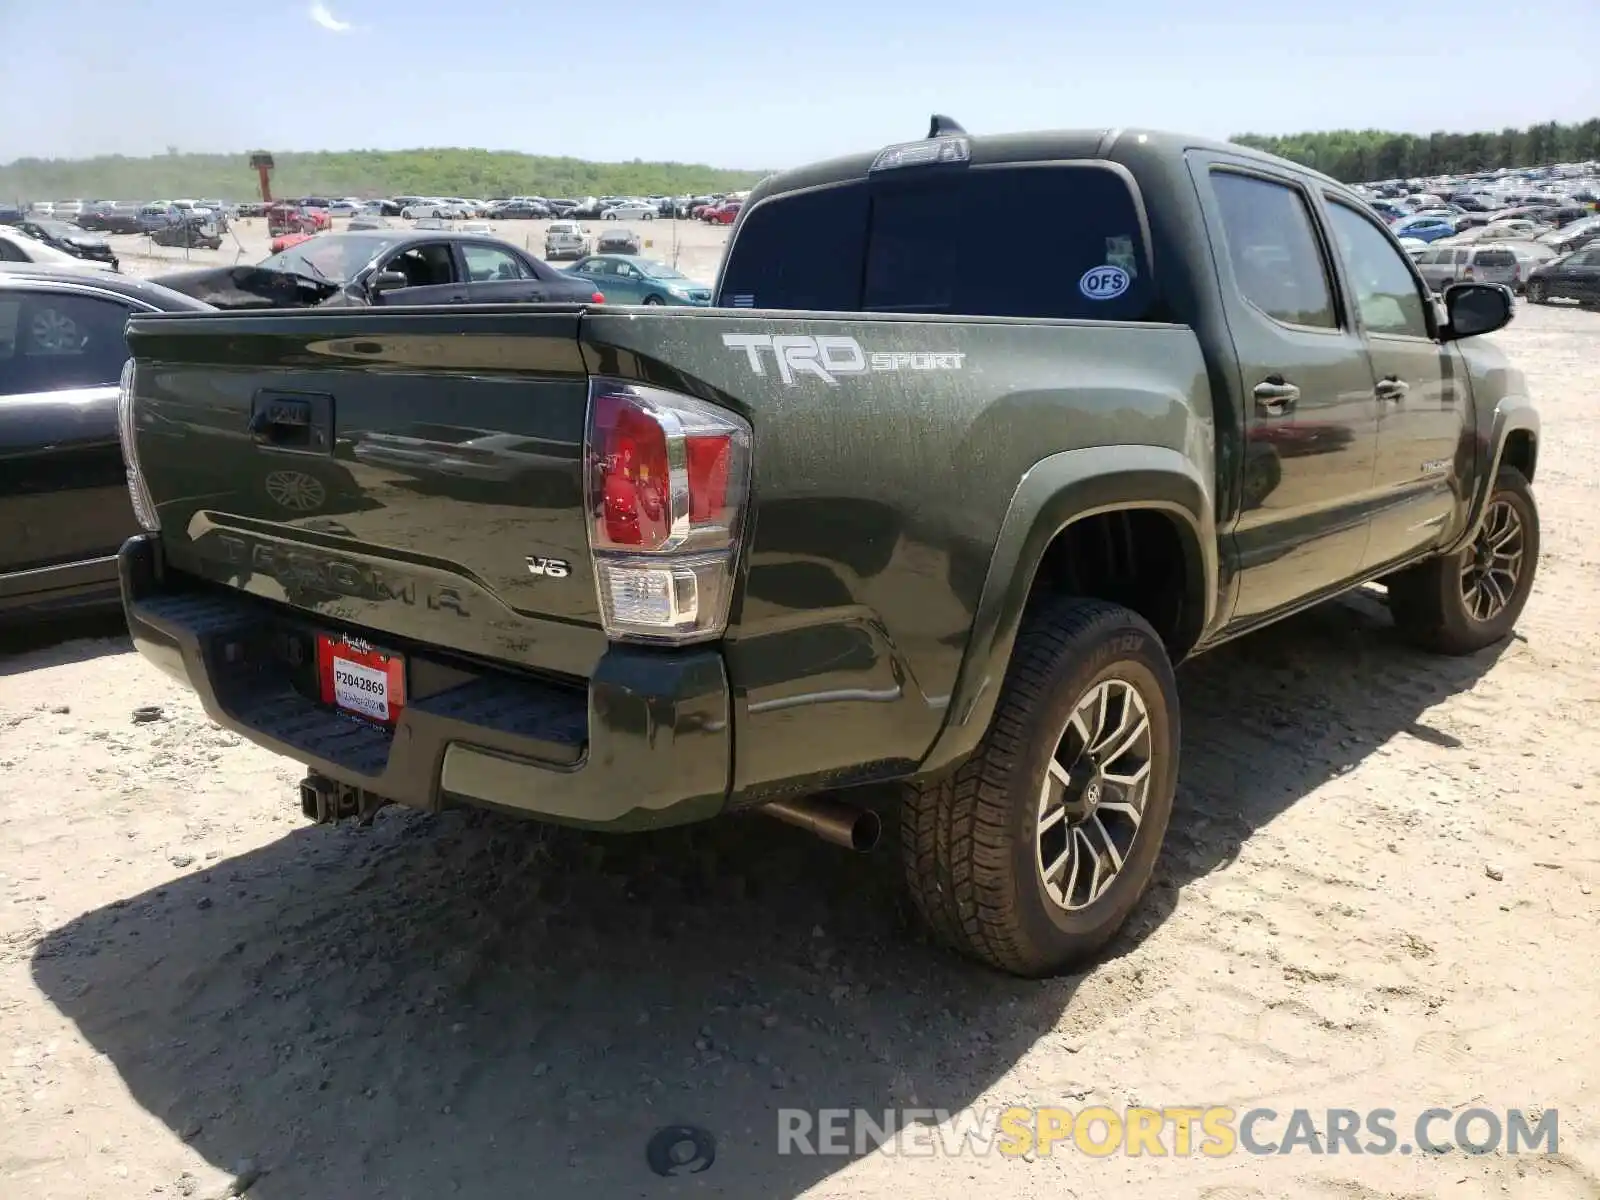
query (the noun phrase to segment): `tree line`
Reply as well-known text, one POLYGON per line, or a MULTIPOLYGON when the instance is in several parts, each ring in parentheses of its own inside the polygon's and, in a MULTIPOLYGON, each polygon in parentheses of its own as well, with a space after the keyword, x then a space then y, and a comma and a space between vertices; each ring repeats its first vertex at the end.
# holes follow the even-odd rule
MULTIPOLYGON (((579 198, 590 195, 674 195, 726 191, 751 186, 764 172, 720 169, 700 164, 640 161, 612 163, 465 148, 432 148, 400 151, 276 152, 272 183, 274 196, 385 197, 399 195, 490 197, 529 195, 579 198)), ((20 159, 0 167, 0 198, 7 200, 114 199, 135 201, 204 197, 240 201, 257 197, 258 183, 247 154, 169 154, 151 157, 105 156, 80 160, 20 159)))
POLYGON ((1378 130, 1341 130, 1274 136, 1247 134, 1233 136, 1232 141, 1282 156, 1348 183, 1545 166, 1554 164, 1600 160, 1600 121, 1600 117, 1576 125, 1550 122, 1523 129, 1506 128, 1498 132, 1407 134, 1378 130))

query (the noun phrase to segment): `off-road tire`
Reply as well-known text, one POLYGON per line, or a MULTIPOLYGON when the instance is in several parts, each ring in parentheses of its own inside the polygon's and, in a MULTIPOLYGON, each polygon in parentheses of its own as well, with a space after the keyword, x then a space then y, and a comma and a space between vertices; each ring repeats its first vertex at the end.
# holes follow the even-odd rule
POLYGON ((1170 816, 1178 771, 1179 707, 1172 667, 1160 638, 1143 618, 1124 607, 1098 600, 1058 598, 1037 605, 1020 630, 992 721, 976 751, 951 773, 931 781, 906 785, 900 800, 900 838, 904 877, 914 905, 936 936, 956 950, 1006 972, 1025 977, 1050 976, 1084 961, 1100 950, 1124 923, 1150 882, 1170 816), (1036 863, 1038 802, 1047 767, 1066 724, 1082 697, 1107 677, 1132 682, 1147 706, 1150 725, 1150 783, 1141 822, 1120 872, 1103 895, 1076 913, 1060 907, 1045 891, 1036 863))
POLYGON ((1505 607, 1488 620, 1477 620, 1468 607, 1462 588, 1463 569, 1476 552, 1477 540, 1458 553, 1433 558, 1387 578, 1389 606, 1398 629, 1412 642, 1435 653, 1456 656, 1470 654, 1505 640, 1511 633, 1531 593, 1538 562, 1540 539, 1538 511, 1529 482, 1516 467, 1501 467, 1485 509, 1492 508, 1498 501, 1510 504, 1522 524, 1521 567, 1505 607))

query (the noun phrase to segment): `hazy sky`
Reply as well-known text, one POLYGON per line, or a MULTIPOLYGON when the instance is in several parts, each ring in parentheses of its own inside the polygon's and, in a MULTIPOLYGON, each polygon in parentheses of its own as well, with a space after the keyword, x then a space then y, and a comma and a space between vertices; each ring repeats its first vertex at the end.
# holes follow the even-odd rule
POLYGON ((601 159, 672 159, 765 169, 923 135, 930 111, 949 112, 974 132, 1115 124, 1173 128, 1204 135, 1373 126, 1413 131, 1482 129, 1600 116, 1600 0, 1457 0, 1438 8, 1380 0, 1163 0, 1085 5, 1068 0, 790 0, 647 0, 643 3, 518 3, 513 0, 235 0, 0 0, 0 45, 6 49, 0 100, 0 163, 21 157, 213 151, 474 146, 601 159))

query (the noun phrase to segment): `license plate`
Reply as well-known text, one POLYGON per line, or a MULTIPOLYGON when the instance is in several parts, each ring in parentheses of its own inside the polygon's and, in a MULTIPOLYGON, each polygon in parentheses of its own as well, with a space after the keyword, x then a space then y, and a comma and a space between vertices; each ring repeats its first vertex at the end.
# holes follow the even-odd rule
POLYGON ((379 650, 360 640, 321 633, 318 637, 318 662, 322 701, 348 713, 391 726, 397 721, 405 703, 404 656, 379 650))

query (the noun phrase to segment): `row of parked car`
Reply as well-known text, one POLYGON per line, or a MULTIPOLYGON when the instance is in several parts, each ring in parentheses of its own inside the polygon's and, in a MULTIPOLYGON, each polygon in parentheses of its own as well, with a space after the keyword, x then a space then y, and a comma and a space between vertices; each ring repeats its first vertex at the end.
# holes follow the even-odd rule
POLYGON ((1422 180, 1387 180, 1362 185, 1371 207, 1386 219, 1429 283, 1438 289, 1454 282, 1504 283, 1536 302, 1554 299, 1600 300, 1594 268, 1600 264, 1600 165, 1575 163, 1520 171, 1500 171, 1422 180))

